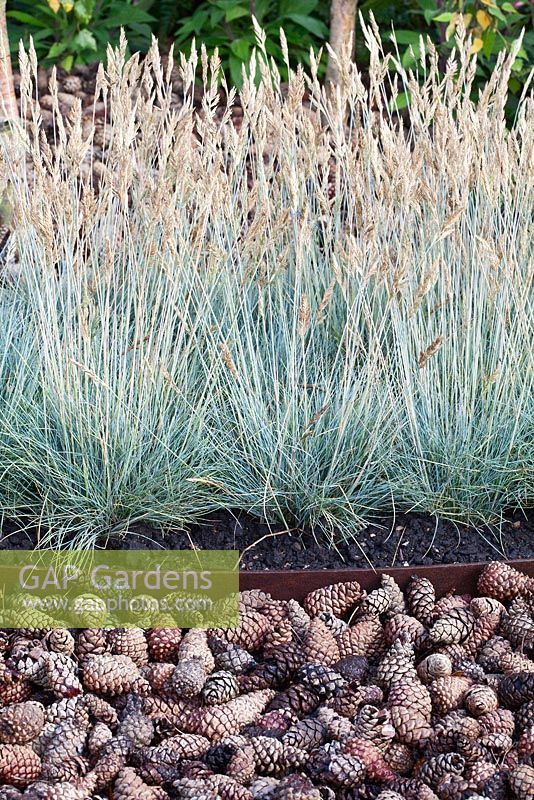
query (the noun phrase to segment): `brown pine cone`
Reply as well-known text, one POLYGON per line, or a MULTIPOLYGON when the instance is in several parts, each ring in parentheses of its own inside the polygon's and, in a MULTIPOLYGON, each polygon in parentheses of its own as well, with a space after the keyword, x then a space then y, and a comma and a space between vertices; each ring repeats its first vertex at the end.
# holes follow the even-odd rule
POLYGON ((528 611, 517 613, 506 613, 502 615, 500 626, 500 633, 507 638, 514 648, 519 648, 528 650, 534 648, 534 621, 528 611))
POLYGON ((322 612, 326 611, 331 613, 338 617, 342 617, 345 613, 359 601, 362 595, 361 586, 355 581, 332 584, 315 590, 308 594, 303 601, 304 610, 312 617, 316 617, 322 612))
POLYGON ((292 626, 294 634, 299 640, 302 640, 306 634, 310 621, 310 617, 307 613, 297 601, 292 599, 287 602, 287 616, 292 626))
POLYGON ((271 626, 268 618, 259 612, 253 610, 249 610, 241 613, 238 627, 225 629, 211 629, 210 635, 224 640, 231 644, 242 647, 250 652, 254 652, 260 648, 271 626))
POLYGON ((473 717, 477 718, 484 714, 494 711, 499 707, 498 699, 496 693, 489 687, 484 685, 476 684, 467 690, 464 696, 464 705, 467 710, 473 717))
POLYGON ((51 651, 64 653, 69 656, 74 653, 75 645, 75 639, 68 629, 64 628, 56 628, 49 632, 46 637, 46 641, 48 646, 51 651))
POLYGON ((234 645, 230 645, 225 641, 214 637, 210 637, 210 646, 213 652, 216 667, 221 670, 229 671, 236 675, 242 674, 254 666, 256 662, 253 656, 244 649, 234 645))
POLYGON ((90 756, 93 757, 98 756, 105 744, 113 738, 113 734, 110 728, 103 722, 96 722, 89 732, 87 739, 87 750, 90 756))
POLYGON ((133 662, 139 666, 145 666, 148 662, 148 647, 144 632, 139 628, 118 628, 110 631, 108 637, 111 652, 115 655, 124 655, 129 657, 133 662))
MULTIPOLYGON (((251 792, 245 787, 240 784, 231 777, 226 775, 213 775, 206 779, 206 784, 216 792, 216 797, 222 800, 254 800, 251 792)), ((195 800, 197 796, 195 794, 195 800)))
MULTIPOLYGON (((290 675, 297 671, 307 660, 302 648, 298 643, 290 642, 292 643, 275 645, 267 644, 263 651, 263 657, 268 660, 274 662, 281 672, 282 675, 290 675)), ((262 664, 251 674, 262 672, 262 664)))
MULTIPOLYGON (((84 788, 89 796, 112 783, 125 765, 131 748, 131 741, 120 735, 108 741, 102 748, 91 771, 78 781, 77 785, 84 788)), ((140 736, 139 741, 143 741, 140 736)))
POLYGON ((417 668, 417 674, 423 683, 430 683, 437 678, 450 676, 452 672, 452 661, 447 655, 440 653, 432 653, 424 658, 419 664, 417 668))
POLYGON ((324 741, 326 736, 326 728, 321 720, 313 717, 307 717, 298 721, 287 730, 282 737, 282 741, 286 744, 306 750, 312 749, 313 747, 321 745, 324 741))
POLYGON ((100 655, 90 655, 85 658, 82 664, 83 683, 87 690, 110 697, 122 694, 131 693, 144 694, 150 692, 150 685, 142 676, 137 666, 128 656, 120 655, 104 654, 100 655))
POLYGON ((387 749, 395 735, 395 730, 392 724, 390 711, 386 708, 379 708, 370 704, 364 704, 358 711, 354 719, 354 736, 371 741, 376 745, 383 750, 387 749))
POLYGON ((466 608, 453 608, 449 613, 435 620, 429 631, 429 637, 431 642, 435 645, 442 645, 459 644, 466 640, 473 630, 475 619, 474 615, 466 608))
POLYGON ((457 595, 453 593, 450 593, 440 598, 435 604, 433 611, 433 616, 435 619, 445 615, 454 609, 461 608, 468 608, 470 605, 471 597, 467 595, 457 595))
MULTIPOLYGON (((442 740, 450 734, 459 734, 468 738, 475 740, 480 736, 482 730, 479 721, 469 716, 465 710, 461 709, 456 709, 450 711, 437 721, 434 728, 435 732, 435 738, 442 740)), ((457 741, 454 735, 451 741, 457 741)))
POLYGON ((487 672, 498 672, 502 671, 501 667, 501 663, 503 656, 512 652, 511 644, 505 639, 499 636, 492 636, 480 649, 477 661, 482 668, 487 672))
POLYGON ((419 779, 411 778, 399 778, 392 783, 390 787, 401 794, 406 800, 438 800, 437 796, 432 789, 419 779))
POLYGON ((524 730, 519 737, 517 744, 517 751, 520 761, 534 766, 532 763, 532 758, 534 755, 534 725, 524 730))
POLYGON ((184 658, 180 657, 171 677, 170 682, 172 689, 176 696, 189 698, 198 695, 201 691, 206 682, 207 677, 203 659, 195 657, 184 658))
POLYGON ((384 754, 385 760, 393 771, 401 775, 406 775, 412 771, 415 763, 415 758, 412 749, 406 745, 396 741, 392 741, 388 746, 384 754))
POLYGON ((371 780, 380 783, 388 783, 397 776, 385 759, 383 754, 377 745, 370 741, 360 738, 352 738, 343 743, 343 752, 360 758, 365 767, 367 777, 371 780))
POLYGON ((336 741, 342 741, 355 735, 355 729, 353 724, 346 718, 340 715, 330 708, 326 706, 321 706, 317 712, 317 719, 324 727, 326 731, 328 739, 332 739, 336 741))
POLYGON ((197 733, 213 741, 239 733, 244 726, 255 723, 265 708, 273 698, 275 694, 273 690, 266 689, 240 696, 220 706, 209 706, 199 709, 195 715, 195 728, 197 733))
POLYGON ((79 703, 73 716, 59 722, 47 736, 42 748, 42 778, 52 782, 70 781, 78 778, 84 766, 80 757, 84 751, 90 725, 88 713, 79 703))
POLYGON ((296 677, 302 684, 313 691, 322 699, 328 699, 339 694, 345 686, 345 681, 340 674, 336 672, 332 669, 319 663, 312 663, 308 662, 299 669, 296 677))
POLYGON ((439 678, 433 681, 429 686, 432 703, 435 713, 441 716, 454 709, 458 708, 462 705, 465 694, 472 684, 472 681, 467 678, 453 675, 448 677, 439 678))
POLYGON ((29 742, 36 738, 41 731, 45 723, 45 714, 42 704, 32 701, 28 701, 18 704, 13 704, 0 709, 0 743, 13 744, 24 744, 29 742))
POLYGON ((328 760, 327 768, 325 774, 325 779, 334 786, 352 788, 359 785, 363 782, 365 775, 365 766, 362 761, 358 757, 342 753, 334 753, 328 760))
POLYGON ((276 735, 283 734, 293 725, 299 721, 297 716, 289 709, 280 709, 266 712, 258 719, 256 727, 260 730, 267 731, 276 735))
POLYGON ((413 646, 410 642, 405 644, 400 640, 396 640, 382 658, 376 672, 376 681, 382 687, 387 689, 394 683, 399 680, 413 679, 418 680, 414 664, 414 653, 413 646))
POLYGON ((516 721, 512 712, 506 709, 499 708, 482 715, 478 717, 478 721, 480 728, 483 733, 504 733, 512 737, 516 725, 516 721))
POLYGON ((168 693, 171 689, 171 682, 172 676, 176 668, 176 663, 154 662, 141 670, 141 673, 148 682, 153 690, 158 693, 163 692, 168 693))
POLYGON ((480 595, 486 595, 497 600, 502 601, 510 600, 518 596, 525 596, 534 590, 534 580, 525 575, 513 567, 502 562, 492 562, 485 567, 480 576, 477 583, 477 590, 480 595))
POLYGON ((269 704, 269 710, 274 710, 286 708, 291 710, 301 718, 305 716, 315 709, 319 704, 319 699, 316 693, 301 684, 296 683, 288 687, 285 691, 277 693, 269 704))
POLYGON ((318 617, 314 617, 310 622, 302 647, 307 661, 315 663, 321 663, 328 667, 339 659, 339 652, 337 640, 322 621, 318 617))
POLYGON ((9 786, 24 788, 39 778, 41 771, 41 761, 38 755, 30 748, 23 745, 15 744, 0 744, 0 782, 9 786))
POLYGON ((516 767, 510 774, 509 779, 511 787, 517 800, 531 800, 534 796, 534 767, 523 764, 516 767))
POLYGON ((486 782, 494 775, 497 770, 497 765, 483 760, 479 760, 474 763, 466 766, 465 777, 469 782, 469 783, 474 785, 477 790, 482 790, 486 782))
POLYGON ((463 647, 468 655, 473 656, 477 656, 481 648, 487 641, 493 637, 499 628, 502 616, 500 612, 494 610, 494 612, 483 614, 475 618, 474 626, 470 635, 463 643, 463 647))
POLYGON ((380 615, 387 613, 390 609, 392 604, 392 595, 386 590, 388 589, 380 588, 372 591, 368 594, 364 595, 360 604, 360 610, 365 613, 380 615))
POLYGON ((493 598, 487 597, 474 597, 470 603, 470 609, 476 617, 496 612, 500 614, 505 613, 505 606, 499 601, 493 598))
POLYGON ((390 710, 392 722, 396 732, 398 740, 403 743, 409 745, 417 745, 422 746, 426 741, 432 737, 433 730, 424 716, 413 709, 402 706, 392 706, 390 710))
POLYGON ((269 619, 272 627, 276 627, 288 619, 288 614, 287 601, 269 599, 257 609, 257 610, 269 619))
POLYGON ((435 592, 433 585, 429 579, 417 576, 413 576, 406 590, 406 598, 410 614, 426 626, 431 622, 436 601, 435 592))
POLYGON ((441 781, 445 776, 452 775, 462 775, 465 768, 465 761, 459 753, 450 752, 427 758, 418 771, 418 777, 433 789, 437 789, 441 781))
POLYGON ((368 658, 372 658, 380 652, 385 643, 383 629, 379 619, 376 615, 366 615, 358 620, 354 625, 339 635, 336 639, 339 651, 339 658, 344 658, 350 656, 364 656, 368 658))
POLYGON ((402 706, 416 711, 429 721, 431 717, 432 709, 432 701, 429 689, 422 684, 418 679, 414 680, 405 679, 395 682, 391 687, 388 698, 388 706, 402 706))
POLYGON ((184 634, 178 650, 178 660, 180 660, 194 657, 201 658, 203 662, 206 674, 211 673, 215 666, 214 656, 208 642, 208 632, 203 629, 194 628, 189 630, 184 634))
POLYGON ((206 681, 202 689, 202 698, 207 705, 213 705, 226 702, 236 697, 239 692, 239 686, 235 676, 231 672, 219 671, 211 674, 206 681))
POLYGON ((534 673, 521 671, 517 673, 505 676, 500 680, 499 687, 499 697, 503 706, 512 710, 519 708, 523 703, 534 700, 534 673))
POLYGON ((129 749, 137 749, 150 744, 154 736, 154 723, 143 713, 143 700, 135 695, 129 695, 126 703, 121 713, 121 720, 117 732, 117 736, 127 741, 129 745, 129 749))
POLYGON ((270 645, 286 645, 292 643, 293 639, 293 628, 290 621, 287 619, 278 622, 269 629, 264 639, 264 648, 270 645))
POLYGON ((147 642, 150 659, 157 662, 165 662, 176 663, 178 656, 178 651, 182 638, 182 632, 180 628, 170 627, 162 627, 149 630, 147 634, 147 642))
POLYGON ((348 628, 348 623, 332 614, 329 612, 321 612, 318 616, 319 619, 324 622, 329 631, 335 636, 337 636, 348 628))
POLYGON ((393 577, 384 572, 381 577, 381 587, 390 594, 391 604, 388 612, 388 616, 392 616, 400 613, 402 614, 406 612, 406 605, 403 592, 393 577))
POLYGON ((118 775, 113 788, 113 800, 166 800, 169 795, 160 787, 156 787, 148 786, 137 774, 133 768, 125 767, 118 775))
POLYGON ((333 666, 336 671, 339 672, 349 685, 360 685, 368 673, 369 669, 369 661, 363 656, 348 656, 337 661, 333 666))
MULTIPOLYGON (((302 775, 293 774, 283 778, 268 796, 269 800, 321 800, 322 796, 318 788, 314 787, 310 779, 302 775)), ((252 797, 265 797, 264 794, 253 792, 252 797)))
POLYGON ((107 636, 107 631, 101 628, 94 628, 90 629, 83 629, 78 634, 75 647, 75 653, 80 660, 89 655, 101 655, 109 651, 107 636))
POLYGON ((397 613, 387 621, 384 627, 384 634, 387 645, 391 645, 397 639, 401 637, 405 640, 410 640, 416 647, 426 634, 425 626, 417 619, 404 613, 397 613))

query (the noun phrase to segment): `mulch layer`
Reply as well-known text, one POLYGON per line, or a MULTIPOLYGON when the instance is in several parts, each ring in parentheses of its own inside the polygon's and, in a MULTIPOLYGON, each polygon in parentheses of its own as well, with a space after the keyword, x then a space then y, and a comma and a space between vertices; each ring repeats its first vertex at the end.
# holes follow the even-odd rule
MULTIPOLYGON (((430 517, 409 514, 383 518, 363 529, 356 539, 344 541, 339 535, 332 546, 309 531, 297 529, 288 530, 279 525, 270 525, 242 512, 220 511, 187 530, 159 531, 145 525, 133 524, 127 533, 111 534, 104 544, 107 548, 131 550, 146 549, 181 550, 192 549, 235 549, 241 552, 241 570, 262 571, 289 569, 310 570, 374 567, 378 568, 479 562, 500 559, 510 560, 534 558, 534 509, 507 515, 499 525, 476 528, 430 517)), ((21 531, 13 524, 5 522, 0 540, 0 549, 31 549, 37 545, 37 537, 30 531, 21 531)))

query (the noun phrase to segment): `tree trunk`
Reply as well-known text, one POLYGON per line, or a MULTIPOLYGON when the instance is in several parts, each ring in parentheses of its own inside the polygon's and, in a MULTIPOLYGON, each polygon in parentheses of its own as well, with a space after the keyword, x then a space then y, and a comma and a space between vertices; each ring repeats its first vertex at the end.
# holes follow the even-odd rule
MULTIPOLYGON (((336 55, 340 57, 349 44, 352 36, 352 55, 354 55, 354 40, 357 6, 357 0, 332 0, 331 4, 330 21, 330 38, 329 42, 330 46, 336 55)), ((331 83, 337 84, 339 80, 339 70, 333 59, 329 56, 327 65, 326 80, 327 84, 331 83)))
POLYGON ((6 0, 0 0, 0 119, 11 120, 18 117, 18 106, 15 93, 7 30, 6 11, 6 0))

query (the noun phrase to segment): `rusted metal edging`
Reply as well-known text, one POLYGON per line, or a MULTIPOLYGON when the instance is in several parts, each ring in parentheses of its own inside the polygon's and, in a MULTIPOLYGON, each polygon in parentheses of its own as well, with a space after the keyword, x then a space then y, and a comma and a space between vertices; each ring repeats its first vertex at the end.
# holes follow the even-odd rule
MULTIPOLYGON (((275 599, 291 599, 302 600, 306 594, 315 589, 335 582, 357 580, 366 591, 379 586, 381 573, 386 573, 394 577, 403 590, 412 576, 416 575, 430 579, 435 587, 437 596, 441 596, 451 591, 473 594, 476 590, 477 579, 487 562, 475 562, 467 564, 451 564, 394 568, 362 569, 310 570, 246 571, 240 572, 240 590, 261 589, 270 593, 275 599)), ((514 560, 505 562, 534 578, 534 559, 528 560, 514 560)))

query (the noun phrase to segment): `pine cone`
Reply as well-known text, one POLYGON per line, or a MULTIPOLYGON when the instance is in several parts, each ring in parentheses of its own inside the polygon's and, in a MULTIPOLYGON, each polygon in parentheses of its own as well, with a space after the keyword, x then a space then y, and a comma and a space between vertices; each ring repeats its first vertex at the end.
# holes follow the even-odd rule
POLYGON ((163 627, 150 629, 147 634, 147 642, 149 654, 152 661, 161 662, 167 662, 176 663, 178 656, 178 651, 182 638, 182 633, 181 629, 172 627, 163 627))
POLYGON ((346 680, 349 685, 353 684, 358 685, 362 683, 369 670, 369 661, 363 656, 349 656, 336 661, 333 666, 336 671, 346 680))
POLYGON ((482 715, 478 717, 478 721, 480 728, 483 733, 504 733, 512 737, 514 732, 516 721, 512 712, 506 709, 499 708, 482 715))
POLYGON ((396 777, 395 773, 385 759, 380 749, 374 743, 361 738, 351 738, 343 744, 343 752, 359 758, 365 766, 367 777, 371 780, 380 783, 388 782, 392 780, 396 777))
POLYGON ((475 619, 474 615, 467 609, 463 608, 455 608, 445 615, 437 619, 429 630, 429 638, 434 645, 443 645, 458 644, 466 640, 473 630, 475 619))
POLYGON ((404 680, 408 679, 417 680, 417 675, 414 664, 414 655, 413 646, 409 643, 403 644, 401 640, 396 640, 391 646, 389 650, 382 658, 376 672, 376 680, 379 685, 387 689, 394 683, 399 680, 404 680))
POLYGON ((220 639, 210 638, 210 643, 213 650, 216 665, 218 669, 230 672, 236 675, 242 674, 254 666, 256 662, 253 656, 244 649, 228 643, 220 639))
POLYGON ((348 754, 340 753, 334 753, 328 761, 327 769, 325 775, 325 779, 334 786, 352 788, 357 786, 363 782, 365 775, 365 766, 360 758, 348 754))
POLYGON ((416 618, 403 613, 397 613, 384 625, 384 634, 387 645, 391 645, 397 639, 402 637, 403 641, 411 641, 416 647, 426 634, 425 626, 416 618))
MULTIPOLYGON (((120 735, 108 741, 102 748, 94 765, 93 769, 89 772, 79 781, 77 785, 85 788, 89 795, 95 791, 100 790, 112 783, 125 765, 133 742, 120 735)), ((139 741, 143 741, 143 737, 139 736, 139 741)))
POLYGON ((273 698, 275 694, 272 690, 267 689, 247 694, 234 699, 223 705, 207 707, 199 709, 196 716, 195 725, 197 733, 206 737, 211 740, 215 740, 238 733, 246 725, 255 723, 267 705, 273 698))
POLYGON ((395 730, 392 724, 390 711, 386 708, 379 708, 369 704, 365 704, 359 709, 354 719, 354 736, 371 741, 385 751, 395 735, 395 730))
POLYGON ((105 744, 113 738, 113 734, 110 728, 103 722, 98 722, 90 729, 87 739, 87 750, 90 756, 93 757, 98 756, 105 744))
POLYGON ((80 660, 89 655, 101 655, 108 652, 109 648, 107 638, 107 631, 101 628, 82 629, 78 635, 75 647, 75 653, 80 660))
POLYGON ((472 683, 470 679, 454 675, 449 677, 438 678, 429 685, 429 689, 435 713, 441 716, 451 710, 458 708, 462 705, 464 696, 472 683))
POLYGON ((54 652, 63 653, 70 656, 74 653, 75 645, 75 639, 67 628, 56 628, 47 634, 46 639, 49 649, 54 652))
POLYGON ((32 701, 28 701, 23 703, 10 705, 0 709, 0 743, 13 744, 25 744, 31 741, 37 737, 41 731, 45 723, 45 716, 42 704, 32 701))
POLYGON ((137 774, 133 768, 125 767, 118 775, 114 785, 113 794, 114 800, 167 800, 168 794, 160 787, 152 787, 147 785, 137 774))
POLYGON ((525 575, 513 567, 501 562, 492 562, 484 568, 479 578, 477 585, 478 593, 502 601, 510 600, 518 596, 525 596, 534 590, 534 580, 525 575))
POLYGON ((532 763, 532 758, 534 755, 534 726, 531 727, 524 730, 519 737, 517 744, 517 753, 521 762, 534 766, 532 763))
POLYGON ((394 683, 389 691, 388 702, 388 706, 402 706, 416 711, 429 721, 432 713, 432 702, 430 693, 428 688, 423 685, 419 680, 402 679, 394 683))
POLYGON ((465 595, 457 595, 453 593, 449 593, 436 601, 433 611, 433 617, 438 618, 447 614, 453 609, 462 608, 469 608, 472 597, 465 595))
POLYGON ((525 702, 534 700, 534 673, 526 672, 522 671, 517 673, 506 676, 501 679, 499 685, 499 697, 503 706, 512 710, 519 708, 525 702))
POLYGON ((127 699, 126 705, 122 711, 120 724, 117 733, 118 737, 127 741, 129 745, 129 749, 137 749, 150 744, 154 735, 154 723, 143 713, 143 699, 131 694, 127 699))
POLYGON ((322 699, 327 699, 339 694, 345 685, 345 681, 340 674, 328 667, 321 664, 307 663, 297 672, 297 679, 301 681, 303 685, 312 690, 322 699))
POLYGON ((413 768, 415 761, 412 749, 406 745, 396 741, 392 741, 386 750, 384 756, 391 769, 395 772, 401 775, 407 775, 413 768))
POLYGON ((385 614, 390 610, 392 603, 392 596, 385 588, 379 588, 364 596, 359 607, 363 613, 367 613, 379 615, 385 614))
POLYGON ((108 639, 111 651, 115 655, 124 655, 129 657, 137 666, 145 666, 148 662, 148 648, 144 632, 138 628, 118 628, 110 631, 108 639))
POLYGON ((104 654, 100 655, 90 655, 85 658, 82 664, 83 683, 87 690, 108 696, 114 696, 129 693, 135 693, 144 694, 149 692, 150 688, 149 684, 142 676, 137 666, 128 656, 120 655, 104 654))
POLYGON ((282 738, 283 743, 302 749, 307 750, 322 744, 326 736, 326 727, 320 720, 312 717, 307 717, 302 720, 298 721, 285 732, 282 738))
POLYGON ((200 693, 207 679, 203 659, 195 657, 185 658, 180 658, 171 676, 171 681, 172 691, 179 697, 193 697, 200 693))
POLYGON ((308 594, 303 601, 304 610, 312 617, 316 617, 322 612, 329 612, 338 617, 342 617, 345 613, 359 601, 362 595, 361 586, 355 581, 332 584, 315 590, 308 594))
POLYGON ((321 663, 329 667, 339 659, 339 651, 336 639, 326 626, 318 617, 314 617, 311 621, 305 638, 302 647, 307 661, 314 663, 321 663))
POLYGON ((493 598, 487 597, 474 597, 471 601, 469 607, 473 614, 477 617, 496 612, 500 614, 505 613, 505 606, 499 601, 493 598))
POLYGON ((495 610, 494 612, 483 614, 475 618, 475 620, 472 632, 462 645, 469 656, 476 656, 484 644, 495 635, 500 625, 502 614, 495 610))
POLYGON ((315 692, 308 689, 302 684, 297 683, 290 686, 287 690, 277 693, 269 705, 269 709, 272 710, 287 708, 296 713, 299 717, 303 717, 307 715, 319 705, 319 699, 315 692))
POLYGON ((74 715, 57 724, 47 737, 42 750, 42 777, 51 782, 69 781, 77 778, 83 768, 83 764, 80 758, 85 748, 89 727, 89 714, 79 703, 74 715))
POLYGON ((0 744, 0 782, 7 785, 17 787, 24 788, 34 781, 37 780, 41 772, 41 761, 38 755, 31 749, 23 745, 15 744, 0 744))
POLYGON ((183 637, 178 649, 178 660, 183 660, 194 657, 202 659, 206 674, 211 673, 215 667, 215 663, 213 654, 208 643, 208 633, 205 629, 192 628, 183 637))
POLYGON ((244 648, 250 652, 254 652, 260 648, 270 627, 270 623, 268 618, 262 614, 253 610, 249 610, 240 614, 239 624, 237 628, 221 629, 211 629, 210 635, 224 640, 230 643, 244 648))
POLYGON ((202 698, 207 705, 213 705, 226 702, 236 697, 239 692, 239 686, 235 677, 232 673, 223 671, 213 673, 209 676, 202 689, 202 698))
POLYGON ((447 655, 440 653, 432 653, 424 658, 419 664, 417 668, 417 674, 423 683, 429 683, 438 678, 450 676, 452 672, 452 664, 451 660, 447 655))
POLYGON ((500 626, 501 634, 507 638, 515 648, 530 649, 534 648, 534 621, 529 613, 524 611, 519 613, 506 613, 502 615, 500 626))
POLYGON ((464 696, 464 706, 471 715, 476 718, 488 713, 494 711, 498 708, 498 699, 496 694, 490 687, 478 684, 473 686, 468 689, 464 696))
POLYGON ((380 652, 384 644, 384 636, 382 626, 378 617, 374 615, 367 615, 359 620, 356 624, 345 631, 337 637, 336 641, 338 646, 340 659, 350 656, 363 656, 371 658, 380 652))
POLYGON ((387 615, 392 616, 398 614, 404 614, 406 611, 406 605, 403 592, 393 577, 385 573, 383 573, 381 577, 381 585, 384 590, 387 591, 391 599, 391 604, 387 615))
POLYGON ((519 765, 511 772, 509 778, 511 787, 517 799, 518 800, 531 800, 534 796, 534 767, 527 765, 519 765))
POLYGON ((419 770, 418 777, 432 788, 437 789, 442 779, 448 775, 462 775, 465 768, 465 761, 459 754, 451 752, 435 756, 430 758, 425 761, 419 770))
POLYGON ((336 741, 341 741, 355 736, 355 729, 353 724, 346 718, 338 714, 332 709, 326 706, 321 706, 317 712, 317 719, 324 727, 326 731, 328 739, 332 739, 336 741))
POLYGON ((424 742, 431 738, 433 731, 425 717, 412 708, 406 708, 403 706, 392 706, 390 710, 392 722, 399 740, 401 742, 408 745, 418 745, 422 746, 424 742))
MULTIPOLYGON (((321 800, 322 796, 320 792, 306 776, 293 774, 282 779, 273 791, 272 800, 321 800)), ((252 797, 264 797, 264 795, 258 795, 254 792, 252 797)))
POLYGON ((410 614, 425 625, 429 624, 432 620, 433 612, 436 600, 434 587, 429 579, 416 576, 413 576, 406 590, 406 598, 410 614))
POLYGON ((332 614, 329 612, 321 612, 318 617, 326 626, 331 633, 335 636, 337 636, 348 628, 348 623, 332 614))

